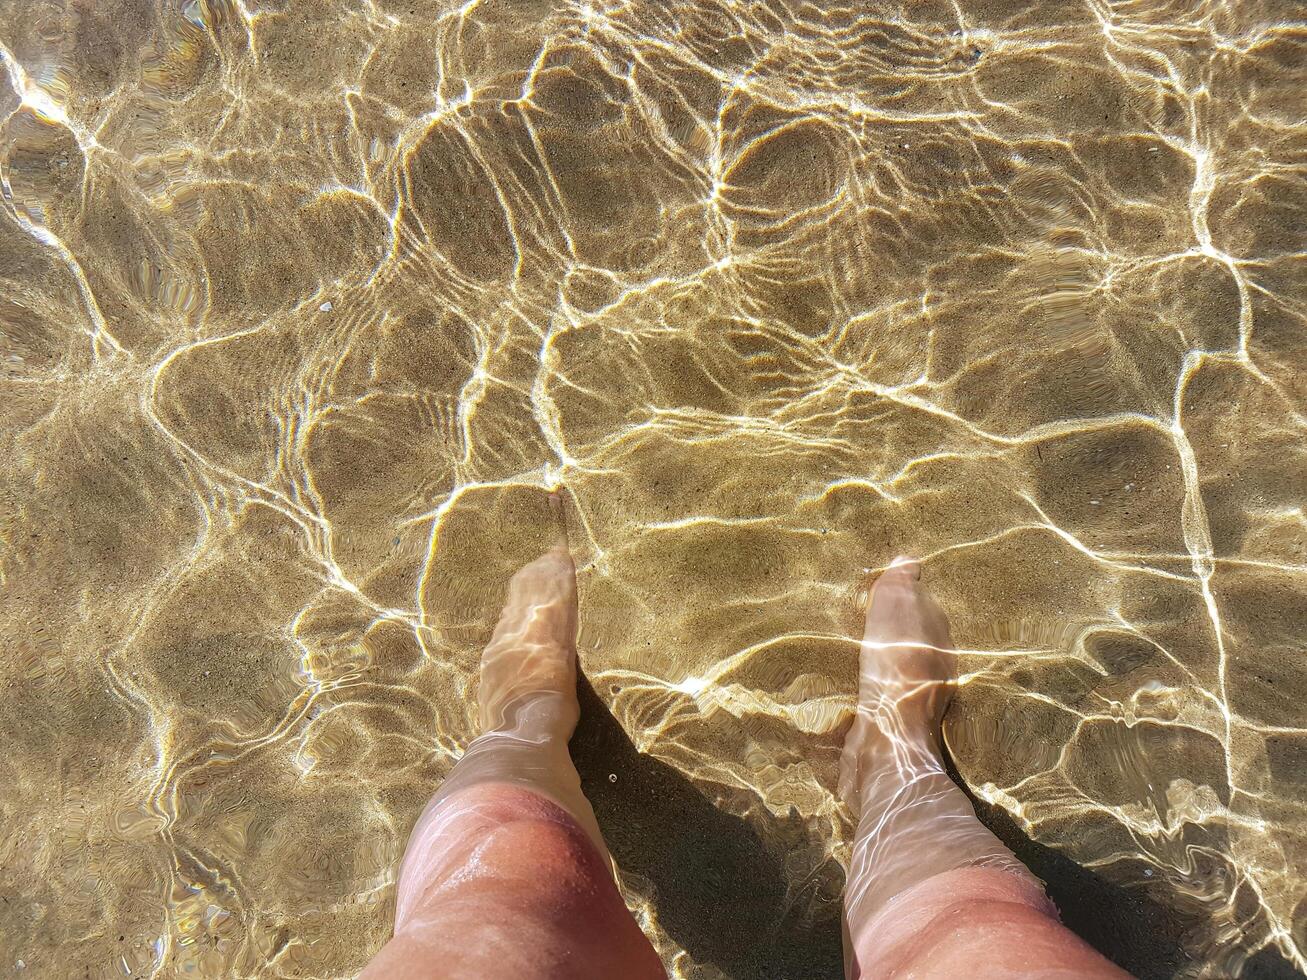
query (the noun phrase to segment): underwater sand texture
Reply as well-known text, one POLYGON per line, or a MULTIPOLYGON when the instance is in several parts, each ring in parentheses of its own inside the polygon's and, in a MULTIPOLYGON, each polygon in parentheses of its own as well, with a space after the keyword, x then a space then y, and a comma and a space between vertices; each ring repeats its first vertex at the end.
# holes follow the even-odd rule
POLYGON ((945 724, 953 764, 984 810, 1088 880, 1160 910, 1175 950, 1155 973, 1226 977, 1307 966, 1307 122, 1307 28, 1290 0, 954 0, 913 4, 656 0, 0 0, 0 781, 0 969, 37 977, 351 977, 389 935, 397 861, 419 810, 476 731, 476 668, 511 573, 548 540, 543 488, 566 487, 580 577, 586 705, 577 751, 632 903, 675 977, 838 977, 838 906, 849 828, 834 796, 841 729, 853 702, 859 581, 901 551, 918 554, 963 651, 963 685, 945 724))

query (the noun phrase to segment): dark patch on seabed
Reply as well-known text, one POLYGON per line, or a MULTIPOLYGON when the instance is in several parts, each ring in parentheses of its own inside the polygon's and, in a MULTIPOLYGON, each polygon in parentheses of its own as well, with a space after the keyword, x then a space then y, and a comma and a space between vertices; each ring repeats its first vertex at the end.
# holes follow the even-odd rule
MULTIPOLYGON (((1164 888, 1152 887, 1130 874, 1131 886, 1123 886, 1079 865, 1056 850, 1031 840, 1004 810, 974 799, 982 821, 1044 882, 1048 893, 1059 909, 1063 923, 1134 976, 1144 980, 1163 980, 1188 975, 1204 966, 1192 945, 1195 935, 1201 933, 1202 923, 1194 913, 1186 916, 1167 904, 1164 888)), ((1289 980, 1303 975, 1274 948, 1269 946, 1242 963, 1237 975, 1248 980, 1289 980)))
POLYGON ((728 977, 762 980, 843 976, 839 896, 821 895, 820 874, 825 872, 828 886, 839 877, 833 861, 796 890, 785 866, 796 845, 811 847, 801 820, 776 820, 761 806, 751 807, 749 821, 725 812, 679 770, 637 750, 583 675, 580 679, 582 719, 570 745, 587 798, 592 802, 606 842, 619 867, 644 891, 663 928, 697 963, 718 968, 728 977))

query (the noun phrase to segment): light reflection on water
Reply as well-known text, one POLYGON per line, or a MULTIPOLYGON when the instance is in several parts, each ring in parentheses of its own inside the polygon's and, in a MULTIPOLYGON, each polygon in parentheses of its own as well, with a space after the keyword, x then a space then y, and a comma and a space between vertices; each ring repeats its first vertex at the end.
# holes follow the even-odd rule
MULTIPOLYGON (((536 488, 564 482, 576 500, 583 669, 633 745, 718 805, 779 877, 758 886, 793 923, 832 923, 849 831, 834 796, 840 725, 853 701, 857 579, 898 552, 919 553, 965 653, 963 685, 945 726, 957 768, 972 790, 1034 838, 1167 910, 1184 951, 1158 971, 1230 976, 1266 946, 1301 967, 1306 946, 1304 551, 1303 28, 1290 2, 952 3, 839 7, 796 2, 615 3, 221 0, 0 0, 0 278, 0 377, 6 453, 0 471, 7 799, 0 936, 34 974, 351 975, 388 930, 397 858, 422 805, 476 729, 475 669, 512 570, 537 554, 547 524, 536 488)), ((671 968, 682 976, 753 975, 655 897, 652 878, 632 872, 625 884, 671 968)))

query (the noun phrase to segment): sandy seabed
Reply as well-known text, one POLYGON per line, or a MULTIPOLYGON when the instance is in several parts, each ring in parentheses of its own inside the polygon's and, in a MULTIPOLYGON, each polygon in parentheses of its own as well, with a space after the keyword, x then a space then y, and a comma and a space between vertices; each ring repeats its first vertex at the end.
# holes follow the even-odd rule
POLYGON ((512 569, 536 553, 549 529, 540 487, 566 486, 579 558, 586 713, 574 748, 633 906, 677 977, 836 978, 847 823, 833 794, 841 725, 853 702, 858 581, 899 551, 920 554, 964 652, 964 683, 945 724, 955 766, 988 820, 1021 847, 1079 930, 1141 976, 1288 976, 1307 963, 1307 458, 1306 45, 1301 6, 1287 0, 878 3, 426 0, 0 0, 0 781, 0 949, 29 976, 352 976, 388 936, 396 862, 421 807, 475 732, 475 669, 512 569))

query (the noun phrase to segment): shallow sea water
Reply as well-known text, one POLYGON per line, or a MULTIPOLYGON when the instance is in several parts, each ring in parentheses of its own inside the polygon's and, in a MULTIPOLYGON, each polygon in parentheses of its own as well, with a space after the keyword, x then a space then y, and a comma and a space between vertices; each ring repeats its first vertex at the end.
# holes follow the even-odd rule
POLYGON ((841 725, 852 705, 860 580, 900 551, 919 554, 966 657, 946 732, 956 767, 989 821, 1022 845, 1076 927, 1142 976, 1290 976, 1307 962, 1307 525, 1306 28, 1289 0, 870 3, 337 0, 0 0, 0 502, 1 972, 37 976, 348 977, 388 937, 397 860, 419 810, 475 731, 475 671, 510 573, 548 538, 542 487, 566 486, 580 571, 586 710, 575 751, 633 904, 677 977, 838 977, 838 903, 849 829, 833 795, 841 725))

